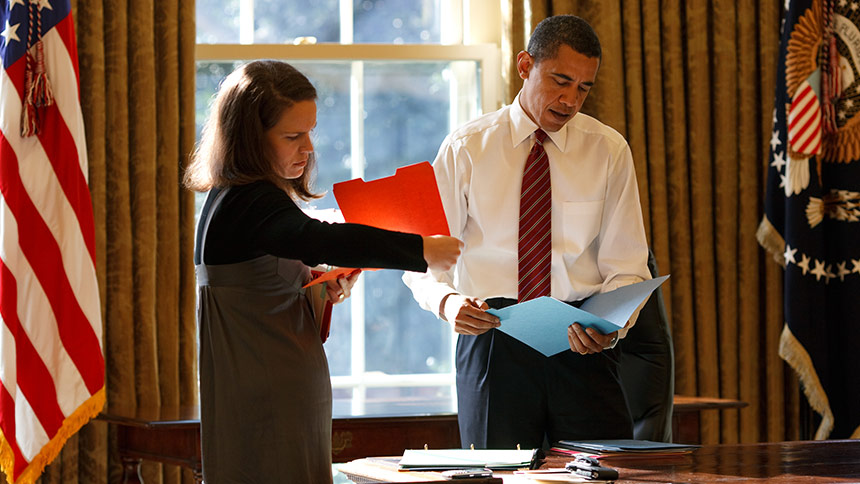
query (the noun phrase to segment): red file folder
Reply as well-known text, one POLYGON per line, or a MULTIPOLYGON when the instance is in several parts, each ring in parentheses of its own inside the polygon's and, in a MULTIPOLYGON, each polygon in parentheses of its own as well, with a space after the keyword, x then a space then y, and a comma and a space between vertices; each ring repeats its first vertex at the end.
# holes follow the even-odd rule
POLYGON ((398 168, 393 176, 367 182, 361 179, 356 179, 334 184, 333 193, 346 222, 363 224, 390 230, 415 233, 423 236, 438 235, 450 235, 447 221, 431 164, 425 161, 420 163, 398 168))
MULTIPOLYGON (((351 223, 357 223, 395 231, 414 233, 424 236, 437 235, 450 235, 447 221, 432 166, 426 161, 396 169, 395 175, 367 182, 360 178, 334 184, 332 190, 345 221, 351 223)), ((349 268, 339 268, 328 272, 312 281, 308 285, 316 284, 349 274, 359 269, 349 268)))

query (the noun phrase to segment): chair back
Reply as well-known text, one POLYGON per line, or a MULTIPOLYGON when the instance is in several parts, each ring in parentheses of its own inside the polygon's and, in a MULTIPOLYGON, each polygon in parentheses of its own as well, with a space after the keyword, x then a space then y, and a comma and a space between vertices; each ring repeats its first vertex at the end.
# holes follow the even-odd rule
MULTIPOLYGON (((625 396, 634 424, 634 438, 662 442, 672 442, 672 420, 674 389, 674 355, 672 339, 664 304, 661 289, 657 288, 641 311, 635 324, 624 339, 618 342, 620 357, 620 377, 625 396)), ((653 278, 659 275, 657 265, 653 253, 649 250, 648 264, 653 278)))

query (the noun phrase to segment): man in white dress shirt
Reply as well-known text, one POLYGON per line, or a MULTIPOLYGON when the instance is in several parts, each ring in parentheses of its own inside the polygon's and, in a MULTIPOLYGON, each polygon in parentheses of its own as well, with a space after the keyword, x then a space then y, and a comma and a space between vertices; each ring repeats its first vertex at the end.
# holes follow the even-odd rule
POLYGON ((433 164, 452 235, 464 241, 465 247, 457 266, 447 273, 405 274, 404 280, 421 306, 451 324, 459 335, 456 355, 459 422, 462 444, 486 448, 538 447, 564 439, 632 438, 632 423, 618 379, 618 359, 613 346, 635 320, 635 315, 624 330, 606 335, 573 323, 567 331, 570 350, 548 358, 496 329, 499 320, 484 310, 518 302, 518 224, 523 170, 539 128, 549 135, 543 143, 548 160, 551 183, 551 296, 575 304, 591 295, 651 278, 647 264, 648 253, 631 152, 622 135, 593 118, 578 112, 594 83, 601 60, 600 42, 587 22, 570 14, 546 18, 535 29, 527 49, 517 55, 517 69, 525 83, 512 104, 464 125, 446 137, 433 164))

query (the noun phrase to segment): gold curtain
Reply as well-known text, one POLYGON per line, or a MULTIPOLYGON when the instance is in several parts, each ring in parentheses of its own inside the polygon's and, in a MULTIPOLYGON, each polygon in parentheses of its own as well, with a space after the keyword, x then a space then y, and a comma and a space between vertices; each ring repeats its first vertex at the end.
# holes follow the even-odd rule
POLYGON ((503 0, 503 75, 507 80, 506 102, 511 102, 521 86, 512 57, 524 47, 534 26, 549 14, 575 14, 587 20, 597 31, 604 51, 597 82, 582 111, 612 126, 628 139, 635 161, 647 233, 662 273, 673 275, 663 290, 671 320, 676 362, 676 393, 737 399, 750 403, 744 410, 708 411, 699 424, 704 443, 724 443, 790 440, 799 438, 799 397, 797 380, 778 356, 779 334, 783 325, 780 269, 758 245, 754 234, 761 217, 772 116, 781 13, 779 2, 750 0, 740 1, 685 2, 678 0, 503 0))
MULTIPOLYGON (((80 94, 85 123, 89 166, 89 181, 95 217, 98 274, 104 324, 108 410, 197 404, 196 374, 195 287, 192 258, 194 205, 193 195, 180 187, 181 173, 195 140, 194 97, 194 2, 177 0, 73 0, 80 74, 80 94)), ((99 484, 120 481, 122 469, 115 453, 116 437, 104 422, 93 421, 68 441, 59 457, 48 467, 39 482, 43 484, 99 484)), ((149 484, 193 482, 190 472, 181 472, 179 467, 143 464, 143 479, 149 484)))

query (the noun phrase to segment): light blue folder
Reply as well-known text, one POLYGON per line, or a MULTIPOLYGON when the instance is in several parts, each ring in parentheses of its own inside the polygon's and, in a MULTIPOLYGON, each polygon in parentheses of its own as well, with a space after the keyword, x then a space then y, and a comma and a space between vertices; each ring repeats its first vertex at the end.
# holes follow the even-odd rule
POLYGON ((575 322, 585 327, 590 327, 605 335, 623 328, 638 306, 649 297, 651 293, 670 276, 666 275, 660 277, 621 287, 609 292, 597 294, 590 297, 578 308, 551 297, 541 297, 500 309, 493 309, 486 311, 499 317, 502 324, 498 329, 521 341, 547 356, 551 356, 569 349, 567 334, 567 327, 575 322))

